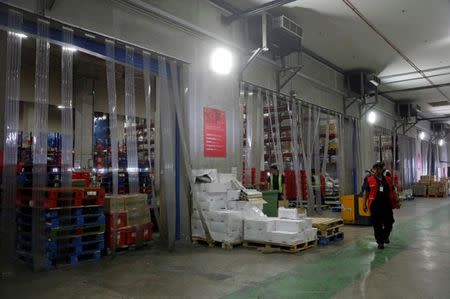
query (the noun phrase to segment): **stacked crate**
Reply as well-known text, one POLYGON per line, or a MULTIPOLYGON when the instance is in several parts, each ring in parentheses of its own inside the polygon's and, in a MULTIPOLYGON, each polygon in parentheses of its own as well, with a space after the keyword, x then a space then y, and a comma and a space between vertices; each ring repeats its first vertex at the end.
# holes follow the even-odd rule
POLYGON ((16 206, 16 221, 17 225, 16 246, 16 251, 19 258, 33 265, 37 263, 36 258, 40 259, 39 270, 49 270, 60 266, 77 264, 83 261, 91 260, 96 261, 100 259, 104 244, 105 219, 104 210, 105 194, 103 189, 97 188, 44 188, 38 189, 24 188, 18 190, 16 206), (33 224, 35 227, 33 232, 33 224))
POLYGON ((106 246, 108 250, 123 249, 145 244, 152 239, 152 224, 150 215, 150 211, 147 200, 147 194, 136 194, 132 195, 106 196, 106 236, 106 246))

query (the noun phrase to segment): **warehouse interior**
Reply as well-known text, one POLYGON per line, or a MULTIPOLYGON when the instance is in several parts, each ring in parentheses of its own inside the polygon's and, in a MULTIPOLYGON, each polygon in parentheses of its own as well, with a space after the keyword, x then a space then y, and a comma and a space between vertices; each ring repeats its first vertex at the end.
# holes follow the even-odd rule
POLYGON ((0 233, 0 298, 440 298, 449 298, 450 167, 450 60, 449 1, 287 0, 77 0, 0 0, 0 145, 0 233), (392 214, 393 228, 389 233, 389 218, 392 214))

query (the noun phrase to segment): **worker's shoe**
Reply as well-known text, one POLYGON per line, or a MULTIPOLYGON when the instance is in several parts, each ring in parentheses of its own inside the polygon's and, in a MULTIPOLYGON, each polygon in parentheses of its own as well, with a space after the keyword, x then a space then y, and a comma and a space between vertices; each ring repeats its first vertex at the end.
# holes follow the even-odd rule
POLYGON ((384 249, 384 247, 385 249, 384 244, 380 243, 382 244, 378 244, 378 249, 384 249))
POLYGON ((390 242, 389 238, 387 238, 384 242, 385 244, 389 244, 390 242))

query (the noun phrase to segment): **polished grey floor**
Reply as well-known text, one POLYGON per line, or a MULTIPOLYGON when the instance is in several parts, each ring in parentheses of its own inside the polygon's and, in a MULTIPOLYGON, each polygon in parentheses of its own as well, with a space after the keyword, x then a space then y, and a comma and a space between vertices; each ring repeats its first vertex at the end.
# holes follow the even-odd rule
POLYGON ((391 244, 383 251, 378 250, 372 236, 371 227, 344 226, 345 240, 329 246, 318 247, 296 254, 262 254, 256 251, 242 248, 225 251, 220 248, 207 248, 202 246, 184 245, 169 253, 155 244, 147 249, 132 252, 114 257, 106 257, 100 262, 43 273, 33 273, 19 263, 16 267, 14 276, 0 281, 0 298, 211 298, 225 297, 234 298, 445 298, 450 298, 450 200, 426 199, 418 199, 407 203, 395 213, 396 221, 391 244))

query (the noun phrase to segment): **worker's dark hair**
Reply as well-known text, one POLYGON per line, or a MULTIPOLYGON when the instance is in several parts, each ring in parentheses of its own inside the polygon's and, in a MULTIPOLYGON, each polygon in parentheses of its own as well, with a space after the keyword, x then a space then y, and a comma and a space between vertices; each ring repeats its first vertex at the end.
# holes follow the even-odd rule
POLYGON ((371 167, 374 168, 384 168, 385 164, 383 162, 379 161, 378 161, 371 167))
POLYGON ((275 165, 271 165, 270 169, 271 167, 271 169, 278 170, 278 167, 275 165))

